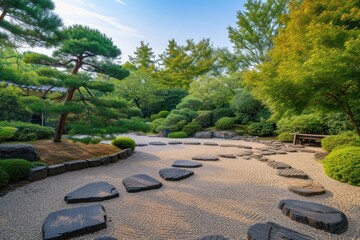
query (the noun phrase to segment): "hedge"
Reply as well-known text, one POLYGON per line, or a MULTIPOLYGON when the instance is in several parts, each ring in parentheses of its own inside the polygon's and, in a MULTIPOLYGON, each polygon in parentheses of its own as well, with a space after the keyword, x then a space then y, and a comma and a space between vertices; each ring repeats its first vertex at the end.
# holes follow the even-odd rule
POLYGON ((28 174, 32 167, 32 165, 29 161, 21 159, 8 159, 4 160, 0 160, 0 168, 4 170, 9 176, 9 181, 15 181, 20 180, 26 178, 28 174))
POLYGON ((328 136, 322 139, 321 144, 324 150, 331 152, 334 148, 339 147, 344 145, 355 146, 360 146, 360 138, 356 133, 349 131, 350 132, 345 132, 341 134, 328 136))

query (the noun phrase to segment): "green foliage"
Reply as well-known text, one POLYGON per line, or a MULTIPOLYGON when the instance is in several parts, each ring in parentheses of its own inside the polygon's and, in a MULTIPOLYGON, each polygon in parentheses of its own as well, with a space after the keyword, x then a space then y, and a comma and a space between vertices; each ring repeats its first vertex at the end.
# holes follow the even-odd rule
POLYGON ((153 52, 151 47, 149 47, 149 43, 145 44, 142 40, 140 43, 140 47, 137 47, 135 53, 134 51, 134 56, 129 56, 130 64, 132 64, 138 70, 150 72, 155 70, 155 57, 154 52, 153 52))
POLYGON ((190 122, 185 125, 182 130, 183 132, 187 133, 188 136, 192 136, 197 132, 199 132, 202 128, 199 123, 198 123, 194 121, 195 122, 190 122))
POLYGON ((293 142, 294 136, 294 134, 292 133, 286 132, 282 132, 284 133, 279 134, 278 139, 278 141, 285 142, 293 142))
POLYGON ((328 136, 322 139, 321 144, 324 150, 331 152, 334 148, 339 147, 344 145, 353 146, 360 146, 360 137, 356 134, 354 132, 348 131, 350 132, 345 132, 338 135, 336 135, 328 136))
POLYGON ((158 113, 158 117, 161 118, 166 118, 170 113, 170 111, 164 110, 162 111, 161 111, 158 113))
POLYGON ((0 143, 5 141, 6 140, 13 138, 14 135, 17 130, 17 128, 11 127, 0 127, 0 143))
POLYGON ((207 128, 211 126, 212 124, 212 112, 210 111, 199 111, 197 116, 194 121, 198 122, 201 126, 203 128, 207 128))
POLYGON ((177 121, 176 125, 179 130, 182 129, 183 129, 183 128, 187 123, 187 121, 186 120, 182 120, 178 122, 177 121))
POLYGON ((11 88, 2 88, 0 85, 0 110, 1 114, 0 117, 0 121, 28 121, 30 118, 30 114, 26 111, 25 106, 21 103, 19 93, 18 95, 16 91, 12 91, 11 88))
POLYGON ((327 127, 322 116, 318 114, 302 114, 304 115, 295 116, 287 118, 283 118, 277 122, 278 132, 282 133, 283 132, 299 133, 308 134, 327 134, 327 127))
POLYGON ((99 144, 101 142, 101 138, 93 137, 86 137, 82 138, 72 138, 70 139, 74 142, 80 142, 86 144, 99 144))
POLYGON ((200 99, 195 98, 191 97, 187 97, 187 98, 182 99, 180 103, 175 107, 178 109, 182 109, 186 108, 197 111, 198 109, 199 111, 202 107, 202 103, 200 99))
POLYGON ((324 118, 325 123, 328 129, 327 132, 332 135, 340 134, 340 133, 352 130, 353 128, 350 121, 349 120, 343 113, 329 113, 331 114, 327 114, 324 118))
POLYGON ((236 120, 236 118, 232 117, 224 117, 220 118, 215 124, 215 127, 220 130, 227 130, 232 128, 236 120))
POLYGON ((112 141, 112 145, 116 146, 122 149, 132 148, 130 149, 135 150, 136 144, 134 140, 130 138, 126 137, 118 137, 112 141))
POLYGON ((250 135, 257 136, 262 136, 260 137, 267 136, 273 136, 274 134, 275 129, 274 124, 264 121, 261 122, 253 123, 248 126, 247 130, 250 135))
POLYGON ((9 181, 15 181, 20 180, 26 178, 32 166, 31 162, 21 159, 8 159, 4 160, 0 160, 0 168, 4 170, 9 176, 9 181))
POLYGON ((360 186, 360 147, 346 147, 332 152, 322 161, 324 168, 326 174, 331 177, 342 182, 348 183, 356 186, 360 186))
POLYGON ((187 138, 188 136, 189 135, 185 132, 173 132, 169 134, 168 137, 169 138, 187 138))
POLYGON ((151 122, 152 133, 153 132, 160 132, 156 130, 159 126, 163 125, 163 124, 165 120, 165 118, 158 118, 154 120, 151 122))
POLYGON ((27 141, 39 139, 46 139, 50 138, 54 135, 54 131, 53 128, 48 127, 44 127, 39 125, 28 123, 13 121, 9 122, 5 121, 1 121, 3 122, 0 122, 0 128, 3 127, 12 127, 17 129, 17 130, 12 138, 12 140, 19 141, 27 141))
POLYGON ((43 162, 37 161, 35 162, 31 162, 31 168, 39 167, 43 166, 47 166, 49 165, 43 162))
POLYGON ((0 169, 0 189, 8 184, 9 180, 9 174, 1 168, 0 169))
POLYGON ((215 124, 220 118, 227 117, 235 117, 234 113, 233 113, 232 109, 228 108, 218 108, 214 110, 212 114, 212 124, 215 125, 215 124))

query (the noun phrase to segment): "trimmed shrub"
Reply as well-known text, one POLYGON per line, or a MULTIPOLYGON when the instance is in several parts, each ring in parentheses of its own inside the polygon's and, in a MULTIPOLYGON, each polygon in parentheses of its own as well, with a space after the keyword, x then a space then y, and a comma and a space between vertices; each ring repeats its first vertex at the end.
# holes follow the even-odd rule
POLYGON ((324 150, 330 152, 335 148, 345 145, 352 146, 360 146, 360 138, 356 133, 349 131, 350 132, 345 132, 341 134, 337 135, 328 136, 322 139, 321 144, 324 150))
POLYGON ((183 132, 187 133, 188 136, 192 136, 197 132, 201 130, 202 128, 199 123, 198 123, 194 121, 195 122, 191 122, 185 125, 182 130, 183 132))
POLYGON ((11 121, 11 122, 6 121, 2 121, 1 123, 0 121, 0 127, 12 127, 17 128, 17 130, 14 135, 11 139, 15 141, 27 141, 39 139, 46 139, 50 138, 54 136, 54 129, 49 127, 40 126, 40 125, 22 122, 11 121))
POLYGON ((198 113, 199 115, 194 120, 200 124, 202 128, 207 128, 211 126, 212 124, 212 112, 210 111, 199 111, 198 113))
POLYGON ((165 118, 160 118, 153 120, 151 123, 152 132, 158 132, 157 129, 158 127, 162 125, 165 120, 165 118))
POLYGON ((176 125, 178 128, 179 131, 181 129, 186 125, 187 121, 186 120, 182 120, 178 122, 177 121, 176 125))
POLYGON ((351 147, 346 147, 341 149, 335 150, 328 155, 322 162, 324 167, 325 172, 328 176, 337 180, 351 184, 356 186, 360 186, 360 147, 355 146, 351 147))
POLYGON ((0 169, 0 189, 8 184, 9 180, 9 174, 1 168, 0 169))
POLYGON ((288 132, 284 132, 282 133, 278 136, 278 140, 282 142, 293 142, 294 136, 295 135, 288 132))
POLYGON ((160 111, 157 115, 161 118, 166 118, 170 113, 170 111, 164 110, 162 111, 160 111))
POLYGON ((82 138, 72 138, 70 139, 74 142, 80 142, 86 144, 97 144, 101 142, 101 138, 97 137, 86 137, 82 138))
POLYGON ((31 170, 32 166, 31 162, 21 159, 7 159, 5 160, 1 160, 0 163, 0 168, 2 168, 9 176, 9 181, 15 181, 23 179, 27 177, 30 170, 31 170))
POLYGON ((296 132, 306 134, 327 134, 328 127, 327 126, 323 118, 324 117, 317 114, 308 114, 306 115, 295 116, 293 117, 280 119, 277 123, 278 132, 282 133, 283 132, 296 132))
POLYGON ((196 111, 201 109, 203 104, 201 100, 193 97, 188 97, 190 98, 185 98, 181 100, 181 101, 176 107, 176 109, 182 109, 186 108, 191 109, 196 111))
POLYGON ((232 117, 224 117, 220 118, 215 124, 215 127, 220 130, 224 130, 231 129, 233 126, 236 120, 236 118, 232 117))
POLYGON ((186 132, 173 132, 169 134, 168 137, 169 138, 187 138, 188 136, 186 132))
POLYGON ((215 109, 212 113, 212 125, 216 125, 215 124, 220 118, 227 117, 235 117, 233 110, 229 108, 219 108, 215 109))
POLYGON ((11 139, 14 135, 17 130, 17 128, 11 127, 3 127, 1 128, 0 129, 0 143, 8 139, 11 139))
POLYGON ((347 116, 346 116, 342 113, 329 113, 331 114, 327 114, 324 119, 326 125, 328 129, 328 134, 332 135, 336 135, 347 131, 351 131, 353 128, 347 116))
POLYGON ((247 129, 249 134, 251 135, 258 136, 273 136, 275 131, 274 124, 268 122, 262 121, 264 122, 259 122, 250 124, 247 129))
POLYGON ((116 146, 123 149, 130 148, 133 150, 135 149, 136 144, 134 140, 130 138, 126 137, 119 137, 117 138, 112 141, 112 145, 116 146))

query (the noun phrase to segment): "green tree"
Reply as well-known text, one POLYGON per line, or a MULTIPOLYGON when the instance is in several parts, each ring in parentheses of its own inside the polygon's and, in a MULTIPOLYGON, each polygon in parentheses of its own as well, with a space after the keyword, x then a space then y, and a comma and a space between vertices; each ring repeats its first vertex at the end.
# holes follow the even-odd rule
POLYGON ((137 47, 135 53, 134 51, 134 56, 129 56, 130 63, 137 69, 143 71, 151 72, 155 71, 155 63, 156 63, 155 59, 155 55, 150 46, 149 48, 149 43, 145 44, 142 40, 139 47, 137 47))
POLYGON ((53 11, 55 6, 52 0, 0 0, 0 39, 5 40, 6 43, 11 43, 16 46, 19 43, 24 43, 33 46, 43 46, 43 45, 56 43, 60 27, 62 26, 62 21, 53 11))
MULTIPOLYGON (((69 112, 67 111, 66 107, 71 105, 75 91, 78 91, 82 96, 81 87, 85 89, 92 96, 91 89, 103 92, 113 91, 113 85, 99 81, 94 81, 90 74, 78 74, 80 70, 86 72, 101 73, 118 79, 122 79, 128 76, 129 72, 121 67, 116 61, 122 52, 113 44, 112 40, 97 30, 91 29, 87 27, 78 25, 65 28, 62 32, 63 38, 59 47, 54 52, 52 58, 41 54, 29 53, 25 54, 25 60, 35 64, 57 68, 61 67, 67 69, 67 73, 60 72, 54 69, 45 68, 40 70, 38 73, 52 78, 52 83, 66 87, 67 91, 64 103, 64 110, 61 112, 54 136, 54 142, 61 142, 61 138, 69 112)), ((92 100, 96 106, 96 102, 101 100, 92 100)), ((86 100, 82 97, 82 101, 86 100)), ((111 104, 109 101, 107 104, 111 104)))

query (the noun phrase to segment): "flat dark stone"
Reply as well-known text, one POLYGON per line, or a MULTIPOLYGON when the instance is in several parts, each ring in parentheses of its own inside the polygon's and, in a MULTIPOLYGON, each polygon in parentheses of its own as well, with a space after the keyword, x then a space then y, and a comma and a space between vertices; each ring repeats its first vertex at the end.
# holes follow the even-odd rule
POLYGON ((290 229, 277 224, 270 222, 265 223, 267 224, 260 223, 254 224, 250 226, 247 233, 248 237, 247 239, 250 240, 313 240, 315 239, 311 237, 300 233, 290 229))
POLYGON ((252 149, 252 147, 251 146, 241 145, 237 145, 238 148, 248 149, 252 149))
POLYGON ((106 156, 100 158, 101 160, 102 165, 108 165, 110 163, 110 159, 106 156))
POLYGON ((221 144, 220 147, 236 147, 236 145, 234 144, 221 144))
POLYGON ((136 143, 137 148, 138 147, 141 147, 148 146, 148 144, 142 143, 136 143))
POLYGON ((67 239, 94 232, 99 231, 106 228, 106 214, 103 205, 95 205, 61 210, 49 214, 46 219, 42 227, 43 235, 43 240, 58 240, 67 239))
POLYGON ((128 192, 132 192, 130 193, 144 191, 153 189, 157 189, 161 187, 162 187, 162 183, 151 177, 147 175, 143 174, 137 174, 139 175, 134 175, 127 178, 123 180, 123 183, 127 191, 128 192))
POLYGON ((202 164, 198 162, 191 161, 185 160, 177 160, 173 163, 172 167, 176 167, 191 168, 197 168, 202 166, 202 164))
POLYGON ((297 149, 293 148, 282 148, 283 151, 290 152, 297 152, 297 149))
POLYGON ((114 198, 119 197, 119 193, 117 191, 115 187, 106 182, 94 182, 81 187, 78 189, 72 192, 67 194, 64 199, 67 203, 74 203, 93 202, 97 202, 114 198))
POLYGON ((305 146, 301 145, 289 145, 289 147, 294 148, 305 148, 305 146))
POLYGON ((132 149, 128 148, 123 150, 124 151, 127 153, 127 157, 131 157, 133 155, 134 151, 132 149))
POLYGON ((212 235, 210 236, 206 236, 199 239, 201 240, 229 240, 229 238, 227 238, 221 235, 212 235))
POLYGON ((280 155, 287 154, 287 152, 286 151, 278 150, 274 152, 277 154, 282 154, 280 155))
POLYGON ((117 238, 109 236, 101 236, 103 237, 99 237, 93 240, 119 240, 117 238))
POLYGON ((76 160, 72 161, 64 162, 64 163, 66 167, 67 171, 74 171, 86 168, 90 167, 89 166, 88 162, 85 160, 76 160))
POLYGON ((100 158, 92 158, 94 159, 89 159, 87 160, 89 165, 89 167, 97 167, 102 165, 102 162, 100 158))
POLYGON ((325 194, 325 192, 326 192, 324 188, 319 182, 311 180, 307 180, 293 179, 295 180, 288 181, 287 184, 289 191, 293 192, 299 195, 309 197, 309 196, 325 194))
POLYGON ((311 149, 302 148, 298 150, 300 151, 298 152, 311 153, 316 153, 316 151, 311 149))
POLYGON ((37 152, 33 146, 28 144, 0 144, 0 160, 3 159, 17 158, 24 159, 30 161, 36 161, 40 159, 40 158, 37 152))
POLYGON ((203 155, 199 155, 192 157, 193 160, 206 161, 217 161, 220 159, 215 155, 207 155, 201 154, 203 155))
POLYGON ((237 157, 233 154, 219 154, 219 157, 228 158, 235 158, 237 157))
POLYGON ((127 150, 123 150, 115 154, 117 155, 117 158, 118 160, 122 160, 128 158, 128 154, 127 150))
POLYGON ((269 159, 265 157, 261 157, 256 159, 262 162, 267 162, 268 160, 269 159))
POLYGON ((168 143, 168 144, 173 145, 178 145, 183 143, 180 141, 171 141, 169 142, 168 143))
POLYGON ((41 166, 31 169, 30 171, 27 178, 28 178, 28 180, 32 182, 44 179, 48 176, 48 167, 46 166, 41 166))
POLYGON ((161 146, 162 145, 168 145, 166 143, 155 141, 157 142, 149 142, 149 145, 161 146))
POLYGON ((115 163, 119 161, 117 154, 112 154, 114 155, 109 155, 108 158, 109 158, 111 163, 115 163))
POLYGON ((201 145, 201 143, 199 142, 185 142, 182 144, 189 145, 201 145))
POLYGON ((348 223, 346 215, 342 212, 336 209, 323 205, 315 203, 295 200, 281 200, 279 204, 278 208, 282 210, 282 213, 290 218, 291 220, 308 225, 315 228, 323 230, 327 232, 338 234, 344 233, 348 227, 348 223))
POLYGON ((292 168, 287 168, 285 169, 279 169, 278 171, 278 175, 284 177, 295 178, 308 179, 308 175, 304 172, 300 170, 292 168))
POLYGON ((280 169, 291 168, 291 166, 287 164, 280 162, 272 161, 268 161, 267 165, 271 167, 276 169, 280 169))
POLYGON ((218 143, 212 142, 204 142, 203 145, 212 146, 218 146, 218 143))
POLYGON ((61 163, 62 164, 59 164, 48 166, 47 172, 48 170, 48 176, 53 176, 61 174, 66 172, 67 170, 65 164, 61 163))
POLYGON ((168 181, 178 181, 189 177, 195 174, 194 173, 194 172, 188 170, 176 168, 169 168, 165 169, 161 169, 159 173, 162 178, 168 181))

